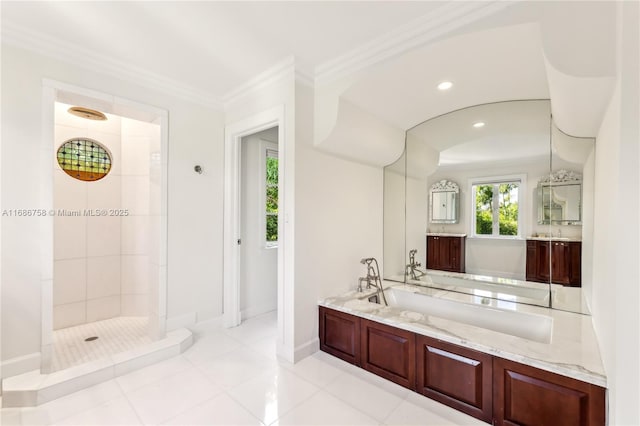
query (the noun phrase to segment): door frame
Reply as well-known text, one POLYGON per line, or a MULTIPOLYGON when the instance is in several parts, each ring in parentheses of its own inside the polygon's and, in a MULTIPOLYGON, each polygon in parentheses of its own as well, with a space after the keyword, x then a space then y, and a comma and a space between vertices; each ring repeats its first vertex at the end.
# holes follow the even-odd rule
POLYGON ((278 218, 277 279, 277 321, 278 329, 276 346, 278 357, 293 362, 294 358, 293 337, 294 326, 293 305, 293 236, 291 215, 286 213, 292 204, 293 192, 293 161, 288 161, 293 152, 288 145, 285 128, 285 109, 283 104, 225 126, 225 155, 223 247, 223 325, 228 328, 237 326, 241 323, 240 300, 240 249, 238 241, 241 237, 240 230, 241 218, 240 193, 241 187, 240 166, 241 138, 274 127, 278 126, 278 155, 279 167, 278 178, 279 208, 278 218))

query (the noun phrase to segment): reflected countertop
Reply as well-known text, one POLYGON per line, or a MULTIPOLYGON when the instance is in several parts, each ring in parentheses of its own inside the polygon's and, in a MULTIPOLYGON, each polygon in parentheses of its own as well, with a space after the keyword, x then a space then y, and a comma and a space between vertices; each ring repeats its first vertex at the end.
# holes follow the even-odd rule
POLYGON ((597 341, 590 316, 546 308, 493 299, 488 303, 481 297, 438 289, 404 284, 385 282, 386 289, 392 287, 463 303, 480 304, 487 308, 502 309, 551 317, 553 321, 552 337, 550 343, 543 343, 442 318, 373 303, 367 301, 367 295, 374 293, 374 289, 363 292, 351 291, 340 296, 327 298, 319 301, 319 305, 445 341, 496 356, 601 386, 606 388, 606 378, 597 341))
POLYGON ((579 237, 558 237, 550 236, 546 237, 538 236, 531 236, 526 238, 528 240, 546 241, 563 242, 580 242, 583 240, 579 237))

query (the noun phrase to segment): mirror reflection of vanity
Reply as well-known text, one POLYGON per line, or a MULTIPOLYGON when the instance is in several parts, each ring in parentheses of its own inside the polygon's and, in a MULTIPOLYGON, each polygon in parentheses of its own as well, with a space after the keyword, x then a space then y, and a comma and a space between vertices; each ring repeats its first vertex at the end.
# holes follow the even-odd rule
MULTIPOLYGON (((583 188, 581 175, 593 173, 593 139, 570 137, 557 130, 552 124, 550 102, 546 100, 525 100, 492 103, 465 108, 426 121, 407 131, 405 152, 397 162, 385 168, 384 278, 507 301, 526 303, 585 313, 587 309, 578 286, 567 270, 580 271, 581 266, 569 265, 559 253, 567 253, 568 259, 582 256, 583 223, 591 213, 583 209, 593 202, 593 192, 583 188), (462 258, 466 260, 466 273, 456 273, 446 268, 423 268, 418 275, 407 262, 409 250, 417 250, 416 258, 424 265, 429 265, 429 258, 434 256, 433 248, 429 249, 427 241, 435 237, 465 236, 462 258), (528 257, 529 241, 542 242, 545 248, 536 253, 536 279, 527 279, 532 265, 528 257), (442 190, 450 182, 457 182, 458 190, 455 195, 442 190), (399 193, 406 194, 403 207, 398 205, 399 193), (404 172, 405 179, 397 179, 399 171, 404 172), (414 271, 411 277, 406 271, 414 271)), ((441 250, 437 255, 447 257, 445 263, 453 262, 453 256, 441 250)))

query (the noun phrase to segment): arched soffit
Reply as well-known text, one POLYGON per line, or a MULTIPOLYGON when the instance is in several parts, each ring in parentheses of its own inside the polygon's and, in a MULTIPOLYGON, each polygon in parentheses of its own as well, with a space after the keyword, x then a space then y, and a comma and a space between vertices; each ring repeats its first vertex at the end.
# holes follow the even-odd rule
MULTIPOLYGON (((339 121, 344 130, 349 127, 349 118, 341 118, 342 111, 361 109, 361 114, 395 129, 408 129, 428 119, 469 106, 514 99, 551 99, 552 111, 558 127, 565 133, 583 137, 596 135, 615 83, 615 6, 608 2, 595 2, 589 5, 582 2, 526 2, 517 4, 438 41, 415 48, 382 63, 377 64, 339 81, 316 88, 316 147, 330 146, 345 151, 350 143, 335 128, 339 121), (449 92, 439 92, 435 87, 442 80, 453 80, 454 86, 449 92), (350 107, 340 108, 344 101, 350 107)), ((396 158, 380 158, 374 164, 392 163, 396 158)), ((384 153, 402 153, 401 149, 380 150, 384 153)), ((365 123, 354 123, 357 128, 365 123)))
POLYGON ((342 93, 341 97, 398 127, 408 129, 428 119, 469 106, 513 99, 545 99, 549 97, 539 26, 535 24, 524 24, 498 28, 460 35, 416 49, 372 69, 342 93), (437 89, 437 84, 445 80, 455 83, 452 89, 444 92, 437 89))

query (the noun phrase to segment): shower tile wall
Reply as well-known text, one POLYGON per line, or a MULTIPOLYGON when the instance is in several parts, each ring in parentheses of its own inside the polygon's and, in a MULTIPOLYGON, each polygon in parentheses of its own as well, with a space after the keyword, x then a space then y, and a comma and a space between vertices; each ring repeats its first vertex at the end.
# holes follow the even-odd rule
POLYGON ((107 121, 91 121, 67 114, 68 105, 56 104, 55 148, 72 137, 87 137, 99 141, 111 151, 113 164, 111 172, 101 180, 93 182, 81 182, 65 174, 54 160, 54 207, 58 213, 54 220, 54 250, 53 321, 55 329, 121 316, 146 316, 149 312, 149 264, 148 251, 149 229, 148 225, 149 195, 149 125, 144 123, 137 127, 135 121, 110 115, 107 121), (87 209, 127 209, 130 216, 62 216, 60 209, 83 212, 87 209), (148 135, 141 134, 144 129, 148 135))
POLYGON ((152 132, 157 126, 134 120, 122 118, 122 185, 121 189, 122 199, 122 207, 128 210, 129 214, 121 219, 122 280, 121 285, 121 302, 122 316, 147 316, 149 312, 149 270, 150 266, 149 251, 149 236, 150 162, 150 141, 153 136, 152 132))

